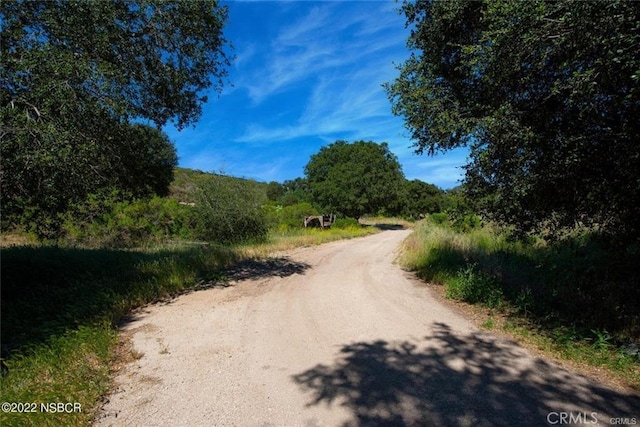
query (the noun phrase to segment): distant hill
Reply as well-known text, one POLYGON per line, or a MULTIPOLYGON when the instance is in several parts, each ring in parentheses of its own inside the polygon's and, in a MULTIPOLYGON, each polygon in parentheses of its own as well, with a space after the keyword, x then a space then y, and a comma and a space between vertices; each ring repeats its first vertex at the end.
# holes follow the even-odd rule
POLYGON ((250 187, 253 186, 266 194, 267 184, 253 180, 200 171, 192 169, 176 167, 174 170, 174 179, 169 188, 169 197, 177 200, 180 202, 191 203, 195 202, 195 198, 194 193, 199 185, 214 176, 220 177, 224 179, 241 181, 244 184, 250 187))

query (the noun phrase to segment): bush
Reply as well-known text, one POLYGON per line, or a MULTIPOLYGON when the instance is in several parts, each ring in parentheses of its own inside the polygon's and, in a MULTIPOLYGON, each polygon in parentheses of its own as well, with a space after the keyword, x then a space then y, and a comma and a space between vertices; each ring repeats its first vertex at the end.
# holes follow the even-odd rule
POLYGON ((479 216, 475 214, 471 213, 462 213, 455 211, 450 213, 451 219, 451 227, 455 230, 461 232, 468 232, 472 230, 479 229, 481 226, 481 220, 479 216))
POLYGON ((465 268, 460 270, 456 278, 448 283, 446 297, 461 300, 473 304, 480 303, 489 307, 496 307, 500 305, 502 300, 502 291, 497 281, 492 277, 483 271, 479 271, 476 265, 470 265, 465 268))
POLYGON ((258 191, 256 187, 247 182, 222 176, 211 176, 209 179, 199 184, 196 193, 196 203, 192 210, 191 221, 196 238, 203 240, 224 243, 235 243, 247 241, 260 241, 265 240, 268 232, 268 224, 265 211, 262 206, 266 201, 266 195, 258 191))
POLYGON ((62 240, 68 243, 92 247, 102 247, 121 248, 143 246, 151 242, 156 242, 176 238, 188 238, 191 234, 189 227, 189 207, 180 205, 176 200, 156 196, 150 199, 141 199, 130 201, 122 200, 118 192, 114 191, 110 193, 101 195, 90 195, 84 203, 75 205, 65 216, 62 240))
POLYGON ((284 207, 280 206, 276 206, 270 213, 270 223, 273 228, 284 229, 289 229, 302 228, 304 224, 304 218, 313 215, 318 215, 318 211, 309 203, 304 202, 284 207))
POLYGON ((439 212, 441 213, 434 213, 430 215, 429 214, 429 219, 435 224, 440 225, 447 224, 449 220, 449 218, 448 214, 444 212, 439 212))
POLYGON ((338 219, 333 223, 332 228, 342 229, 351 228, 356 228, 360 227, 360 225, 357 219, 351 218, 341 218, 339 219, 338 219))

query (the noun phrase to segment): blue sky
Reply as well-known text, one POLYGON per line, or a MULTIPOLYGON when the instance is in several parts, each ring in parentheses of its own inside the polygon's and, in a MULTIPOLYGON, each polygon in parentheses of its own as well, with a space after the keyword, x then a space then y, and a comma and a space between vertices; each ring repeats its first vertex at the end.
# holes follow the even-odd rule
POLYGON ((461 149, 434 157, 415 155, 401 117, 392 116, 390 103, 381 85, 399 75, 394 64, 399 64, 410 55, 405 45, 408 35, 404 17, 397 12, 398 4, 392 1, 296 1, 283 2, 257 1, 245 2, 223 2, 229 7, 229 18, 224 35, 233 45, 236 58, 229 70, 229 81, 221 95, 211 93, 198 124, 179 132, 169 125, 165 130, 178 149, 179 166, 264 181, 282 181, 304 176, 303 170, 311 155, 335 140, 388 142, 391 151, 398 157, 407 179, 420 179, 446 189, 456 186, 464 173, 459 167, 466 162, 467 150, 461 149))

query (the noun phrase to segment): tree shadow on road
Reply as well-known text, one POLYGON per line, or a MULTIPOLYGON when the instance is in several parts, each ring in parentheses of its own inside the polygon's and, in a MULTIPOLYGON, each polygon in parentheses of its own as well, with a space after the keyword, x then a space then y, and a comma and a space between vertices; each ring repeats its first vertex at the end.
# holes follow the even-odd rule
POLYGON ((282 278, 296 274, 304 274, 307 269, 311 267, 310 265, 305 263, 294 261, 287 257, 279 257, 277 258, 270 258, 257 260, 253 259, 242 261, 225 270, 225 276, 231 281, 237 281, 248 280, 257 278, 278 277, 282 278))
POLYGON ((386 230, 404 230, 407 228, 402 225, 398 224, 376 224, 375 227, 380 229, 381 230, 385 231, 386 230))
POLYGON ((164 303, 170 303, 174 300, 175 296, 188 294, 193 292, 215 288, 225 288, 233 286, 238 282, 242 281, 262 278, 277 277, 283 278, 296 274, 304 274, 307 269, 311 267, 310 265, 305 263, 294 261, 287 257, 276 257, 278 258, 255 259, 249 259, 237 262, 229 267, 208 277, 202 277, 196 285, 177 294, 165 300, 164 303))
POLYGON ((433 333, 422 341, 387 342, 382 340, 355 343, 343 346, 333 366, 319 365, 292 377, 303 390, 313 395, 308 407, 323 404, 344 406, 352 411, 354 419, 343 426, 442 426, 549 425, 560 420, 561 413, 570 413, 565 418, 575 424, 595 424, 593 416, 608 426, 611 417, 631 418, 640 416, 640 397, 604 388, 537 358, 521 367, 525 353, 522 349, 499 340, 491 334, 481 332, 465 335, 454 333, 447 324, 437 323, 433 325, 433 333))

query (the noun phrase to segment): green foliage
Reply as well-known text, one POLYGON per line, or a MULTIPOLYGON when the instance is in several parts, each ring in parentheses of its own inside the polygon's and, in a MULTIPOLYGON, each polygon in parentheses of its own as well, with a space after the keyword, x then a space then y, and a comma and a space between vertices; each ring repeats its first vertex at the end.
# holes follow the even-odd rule
MULTIPOLYGON (((215 230, 226 242, 257 238, 263 238, 267 221, 275 227, 280 221, 300 226, 305 215, 317 213, 309 204, 298 207, 286 207, 276 219, 275 206, 271 216, 265 206, 265 184, 243 179, 222 176, 179 168, 176 168, 176 178, 170 187, 171 197, 158 196, 137 198, 116 188, 104 189, 100 192, 89 194, 84 201, 72 204, 67 211, 56 218, 58 222, 55 242, 59 244, 93 248, 123 248, 144 247, 170 241, 197 239, 203 237, 216 241, 212 230, 206 231, 206 220, 228 229, 224 233, 241 233, 244 237, 236 238, 215 230), (202 196, 203 189, 210 189, 219 206, 216 210, 217 214, 225 217, 224 221, 205 210, 199 209, 195 201, 202 196), (254 231, 249 230, 251 223, 254 231)), ((25 223, 29 226, 30 210, 23 213, 25 223)))
POLYGON ((128 192, 135 197, 141 197, 150 195, 167 196, 169 192, 169 187, 174 178, 174 169, 178 161, 175 147, 166 134, 150 126, 132 125, 127 130, 125 143, 120 147, 111 149, 119 149, 119 160, 114 163, 113 176, 113 182, 109 184, 118 188, 122 191, 128 192))
POLYGON ((54 121, 60 111, 47 110, 54 105, 72 112, 77 108, 85 108, 88 114, 92 113, 88 107, 97 107, 100 112, 119 119, 145 118, 160 126, 174 118, 180 127, 194 122, 201 113, 200 105, 205 99, 200 93, 212 85, 211 78, 216 79, 215 90, 220 91, 228 60, 222 49, 225 43, 221 30, 227 18, 227 8, 218 6, 217 1, 183 2, 162 2, 139 0, 125 4, 103 2, 55 1, 40 3, 17 1, 3 3, 2 14, 3 72, 7 78, 4 86, 12 106, 36 121, 54 121), (63 90, 74 96, 65 99, 67 105, 62 105, 56 90, 63 90), (50 89, 51 105, 45 103, 42 90, 50 89))
POLYGON ((482 221, 479 216, 467 211, 461 211, 453 208, 451 211, 436 213, 429 215, 428 220, 434 224, 450 227, 454 230, 460 232, 467 232, 478 229, 482 226, 482 221))
POLYGON ((209 181, 211 176, 225 177, 221 179, 228 181, 231 180, 237 180, 241 186, 245 186, 258 193, 266 193, 268 186, 267 184, 248 179, 228 176, 221 173, 204 172, 199 170, 187 169, 189 168, 176 167, 174 170, 174 178, 169 188, 169 197, 183 203, 192 204, 196 202, 199 189, 209 181))
POLYGON ((3 401, 14 402, 36 402, 39 410, 32 412, 15 412, 1 411, 0 416, 0 426, 90 426, 98 412, 94 402, 100 401, 110 385, 110 363, 113 356, 112 352, 117 342, 115 331, 97 326, 82 326, 75 330, 71 330, 59 336, 51 337, 46 344, 34 345, 28 353, 13 357, 10 361, 10 374, 0 379, 3 401), (50 402, 71 402, 81 405, 81 411, 49 413, 40 410, 40 404, 50 402))
POLYGON ((114 328, 131 309, 169 296, 187 288, 214 285, 219 278, 221 269, 240 259, 240 255, 231 249, 213 246, 183 247, 138 251, 49 247, 12 247, 2 249, 1 341, 3 358, 8 356, 9 375, 0 379, 3 400, 19 402, 79 402, 82 406, 82 413, 64 414, 65 419, 49 414, 19 414, 19 419, 11 414, 2 414, 1 425, 90 425, 100 400, 109 387, 109 365, 116 342, 114 328))
MULTIPOLYGON (((552 242, 539 239, 525 242, 512 239, 509 234, 487 225, 464 233, 452 229, 450 224, 438 225, 431 221, 423 221, 405 242, 402 261, 405 267, 415 270, 424 279, 443 284, 449 297, 496 308, 508 318, 503 328, 525 337, 530 342, 555 355, 600 367, 607 367, 623 380, 636 385, 640 384, 637 349, 633 344, 640 338, 640 290, 637 285, 640 279, 637 267, 638 245, 624 248, 607 238, 584 230, 552 242)), ((484 325, 493 326, 493 319, 484 325)))
POLYGON ((332 228, 340 229, 355 228, 359 228, 360 224, 357 219, 353 218, 339 218, 333 223, 332 228))
POLYGON ((305 202, 311 202, 312 198, 310 191, 308 180, 304 178, 297 178, 293 180, 287 180, 282 185, 284 192, 280 198, 279 201, 282 205, 287 206, 305 202))
POLYGON ((196 201, 191 213, 192 221, 195 237, 202 240, 224 243, 233 243, 254 240, 263 240, 267 237, 268 223, 263 207, 266 202, 266 194, 247 181, 221 176, 211 175, 208 179, 200 184, 196 193, 196 201))
POLYGON ((75 204, 82 203, 92 193, 108 192, 112 188, 120 189, 121 196, 130 198, 147 197, 154 194, 167 195, 177 158, 174 147, 165 134, 156 129, 141 125, 113 125, 111 142, 99 144, 97 140, 83 141, 72 138, 61 141, 49 137, 44 141, 30 135, 13 139, 8 137, 2 139, 2 169, 0 177, 2 181, 3 230, 19 224, 29 232, 34 232, 42 238, 55 239, 60 237, 63 213, 75 204), (112 136, 116 131, 118 138, 112 136))
POLYGON ((69 1, 34 2, 17 0, 2 3, 0 11, 2 58, 0 73, 0 119, 2 123, 0 184, 4 229, 21 222, 23 213, 27 211, 35 232, 44 237, 55 238, 60 229, 61 217, 70 204, 81 202, 90 194, 114 186, 135 196, 166 193, 177 158, 174 147, 159 128, 171 120, 181 127, 195 122, 201 112, 201 104, 207 99, 201 94, 216 80, 215 89, 220 91, 228 60, 223 50, 222 28, 228 12, 215 1, 181 2, 159 2, 143 0, 124 3, 69 1))
MULTIPOLYGON (((0 425, 75 426, 90 425, 109 386, 110 363, 116 344, 115 328, 132 309, 176 294, 184 290, 211 287, 223 282, 223 269, 239 261, 259 256, 266 256, 277 250, 288 249, 374 233, 376 229, 372 227, 344 230, 296 230, 295 234, 273 236, 274 243, 232 248, 218 245, 188 245, 142 249, 133 251, 43 246, 28 246, 3 248, 1 278, 1 351, 11 373, 0 378, 3 401, 16 402, 76 402, 82 404, 82 412, 57 414, 38 413, 32 414, 0 413, 0 425)), ((98 201, 86 210, 100 209, 98 201)))
POLYGON ((281 230, 302 228, 304 224, 304 218, 308 216, 320 214, 310 203, 304 202, 286 206, 277 205, 271 207, 269 211, 269 221, 272 228, 281 230))
POLYGON ((465 253, 460 250, 459 246, 467 247, 466 242, 460 242, 454 231, 447 227, 426 226, 423 222, 411 237, 411 250, 407 251, 405 258, 405 263, 408 268, 415 270, 420 278, 442 284, 446 283, 456 277, 457 273, 466 266, 466 260, 465 253))
POLYGON ((443 212, 438 212, 440 213, 434 213, 429 216, 429 220, 433 222, 434 224, 443 225, 449 222, 449 217, 447 213, 443 212))
POLYGON ((481 221, 480 217, 472 213, 462 213, 458 211, 453 211, 449 214, 451 221, 451 225, 455 230, 459 231, 464 232, 479 228, 481 225, 481 221))
POLYGON ((493 219, 516 226, 523 232, 540 230, 555 234, 578 223, 593 225, 631 241, 640 236, 640 219, 637 208, 640 204, 640 122, 636 118, 640 116, 640 58, 637 54, 637 42, 640 31, 640 10, 634 2, 612 1, 603 4, 579 1, 549 2, 541 1, 448 2, 406 1, 402 7, 412 31, 407 46, 415 52, 399 68, 399 78, 386 86, 395 113, 404 117, 418 152, 434 153, 465 145, 471 147, 471 160, 467 167, 467 191, 493 219))
POLYGON ((637 286, 640 276, 637 269, 638 246, 624 247, 607 237, 583 230, 550 243, 540 239, 525 242, 516 240, 506 231, 485 226, 464 232, 455 230, 448 222, 440 226, 431 221, 421 223, 407 243, 406 266, 417 271, 422 278, 449 285, 463 280, 463 285, 468 285, 478 278, 482 287, 495 280, 500 284, 505 301, 519 312, 552 326, 558 325, 575 325, 582 330, 607 330, 613 336, 625 338, 637 338, 640 333, 640 290, 637 286))
POLYGON ((470 265, 465 268, 460 270, 455 278, 447 284, 447 297, 460 300, 474 304, 479 303, 489 307, 498 307, 502 301, 502 290, 499 284, 495 279, 485 272, 478 270, 476 265, 470 265))
POLYGON ((130 251, 116 250, 51 247, 13 247, 3 249, 2 280, 2 339, 3 352, 29 348, 30 344, 46 342, 50 336, 59 336, 78 325, 91 325, 105 321, 113 325, 132 308, 137 305, 152 301, 196 284, 199 279, 210 276, 218 269, 237 259, 239 255, 228 248, 216 246, 204 247, 178 247, 159 250, 130 251))
POLYGON ((285 192, 284 186, 277 182, 273 181, 269 183, 268 182, 266 192, 267 192, 267 196, 270 201, 279 201, 285 192))
POLYGON ((433 213, 443 211, 445 200, 445 192, 434 185, 426 183, 416 179, 417 180, 406 180, 404 184, 404 188, 401 202, 402 206, 402 213, 404 217, 416 218, 433 213))
POLYGON ((605 330, 595 330, 591 330, 595 337, 591 339, 593 348, 599 350, 605 350, 609 348, 613 345, 611 341, 613 337, 605 330))
POLYGON ((534 306, 535 302, 535 298, 532 291, 530 287, 525 287, 519 291, 517 295, 513 301, 513 304, 517 311, 525 315, 527 315, 534 306))
POLYGON ((180 202, 187 203, 195 203, 198 187, 208 180, 211 174, 202 171, 178 167, 174 169, 174 178, 169 188, 170 197, 180 202))
POLYGON ((386 143, 378 144, 374 142, 357 141, 351 144, 344 141, 337 141, 319 150, 317 154, 313 155, 304 169, 313 201, 319 205, 327 212, 333 212, 345 216, 358 218, 366 214, 377 214, 382 211, 391 215, 399 210, 399 204, 404 179, 398 159, 390 152, 386 143))
POLYGON ((295 178, 297 179, 285 181, 283 184, 273 181, 268 184, 266 189, 269 200, 281 206, 290 206, 303 203, 311 203, 311 196, 309 193, 309 186, 306 179, 302 178, 295 178))
POLYGON ((180 205, 176 200, 155 196, 150 199, 141 199, 130 201, 121 199, 118 192, 113 192, 109 197, 101 198, 91 195, 85 203, 77 205, 67 213, 65 222, 62 229, 64 235, 63 239, 68 243, 91 247, 123 248, 145 246, 173 239, 183 239, 191 237, 192 233, 190 227, 191 207, 180 205))

